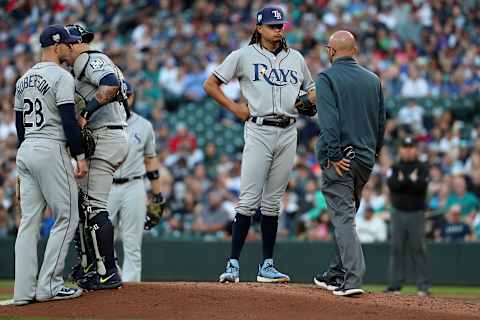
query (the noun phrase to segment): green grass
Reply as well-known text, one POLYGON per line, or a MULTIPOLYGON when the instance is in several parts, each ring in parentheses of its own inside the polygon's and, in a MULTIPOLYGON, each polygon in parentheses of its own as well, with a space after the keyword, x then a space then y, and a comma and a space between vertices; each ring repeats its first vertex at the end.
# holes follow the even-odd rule
POLYGON ((0 280, 0 288, 13 288, 14 282, 13 280, 0 280))
MULTIPOLYGON (((480 288, 472 286, 471 287, 467 286, 432 286, 430 290, 433 295, 444 296, 469 296, 476 297, 480 298, 480 288)), ((369 291, 378 293, 383 291, 386 287, 386 285, 372 284, 364 285, 364 289, 369 291)), ((401 292, 408 294, 416 294, 417 290, 415 286, 405 286, 401 292)))

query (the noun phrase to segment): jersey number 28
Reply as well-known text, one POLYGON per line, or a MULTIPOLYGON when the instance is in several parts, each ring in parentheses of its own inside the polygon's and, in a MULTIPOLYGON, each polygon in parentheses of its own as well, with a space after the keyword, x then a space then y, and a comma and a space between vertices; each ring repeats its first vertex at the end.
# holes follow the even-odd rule
POLYGON ((40 99, 36 98, 35 101, 25 98, 24 101, 24 109, 23 113, 24 121, 24 127, 42 127, 45 119, 43 113, 42 103, 40 99))

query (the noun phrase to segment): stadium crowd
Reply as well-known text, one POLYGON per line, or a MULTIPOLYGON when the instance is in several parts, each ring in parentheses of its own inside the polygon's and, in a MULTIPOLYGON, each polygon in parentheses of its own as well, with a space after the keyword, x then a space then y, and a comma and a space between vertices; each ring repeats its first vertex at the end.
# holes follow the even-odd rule
MULTIPOLYGON (((0 12, 0 237, 15 235, 19 220, 14 207, 16 138, 12 107, 15 80, 37 60, 40 50, 38 34, 46 25, 54 23, 68 24, 81 22, 97 34, 92 47, 106 52, 122 69, 126 77, 136 88, 136 111, 150 119, 156 129, 158 154, 163 165, 161 175, 163 192, 169 199, 170 209, 160 225, 147 233, 151 236, 194 237, 210 240, 228 237, 240 186, 241 150, 231 156, 211 142, 200 148, 195 136, 184 122, 168 127, 166 119, 188 102, 202 107, 206 99, 202 84, 213 68, 232 50, 248 44, 254 28, 254 14, 266 1, 229 0, 225 1, 119 0, 75 0, 51 1, 3 0, 0 12)), ((386 143, 370 181, 365 189, 357 220, 359 236, 363 242, 387 241, 388 236, 389 210, 388 189, 385 182, 391 165, 396 158, 398 141, 407 135, 415 136, 422 159, 429 162, 431 178, 428 191, 428 223, 426 233, 433 241, 472 241, 480 238, 480 121, 472 116, 458 116, 454 111, 434 106, 431 113, 417 102, 422 98, 470 98, 480 103, 480 3, 474 0, 412 1, 336 0, 268 1, 283 7, 291 21, 286 27, 288 45, 303 52, 313 76, 328 66, 327 55, 321 44, 326 43, 332 31, 342 28, 353 30, 360 43, 359 62, 382 77, 386 99, 397 97, 409 98, 405 104, 396 106, 397 111, 389 110, 385 136, 386 143)), ((320 171, 315 155, 316 123, 314 119, 303 119, 297 122, 299 130, 298 156, 287 191, 283 199, 279 236, 292 239, 328 241, 332 237, 329 217, 324 199, 318 187, 320 171)), ((237 126, 242 125, 218 107, 217 119, 228 125, 237 126)), ((224 87, 226 94, 235 99, 240 99, 239 84, 234 82, 224 87)), ((41 235, 47 235, 52 220, 47 209, 41 235)), ((259 224, 253 224, 249 239, 257 239, 259 235, 259 224)))

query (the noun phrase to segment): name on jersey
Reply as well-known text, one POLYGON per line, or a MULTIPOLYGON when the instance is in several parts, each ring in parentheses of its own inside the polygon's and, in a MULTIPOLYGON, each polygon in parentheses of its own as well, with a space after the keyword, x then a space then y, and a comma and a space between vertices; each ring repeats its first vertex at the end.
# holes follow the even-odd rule
POLYGON ((253 65, 254 70, 253 81, 261 81, 263 80, 272 86, 284 86, 288 84, 296 85, 299 81, 297 71, 290 69, 280 69, 282 68, 277 69, 275 68, 269 69, 267 65, 259 63, 253 65))
POLYGON ((41 75, 35 74, 31 74, 18 83, 16 87, 16 93, 17 95, 21 95, 26 88, 32 87, 37 89, 43 95, 44 95, 49 91, 50 87, 46 79, 44 79, 41 75))

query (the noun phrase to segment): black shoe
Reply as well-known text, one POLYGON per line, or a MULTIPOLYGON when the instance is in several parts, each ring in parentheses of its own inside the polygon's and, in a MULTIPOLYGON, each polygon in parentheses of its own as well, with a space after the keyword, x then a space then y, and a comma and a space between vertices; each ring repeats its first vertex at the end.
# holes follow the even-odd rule
POLYGON ((343 287, 339 287, 333 291, 333 294, 337 296, 345 296, 349 297, 363 294, 364 292, 364 290, 360 288, 351 288, 347 289, 343 287))
POLYGON ((117 272, 113 272, 102 276, 95 272, 95 273, 88 274, 82 279, 78 280, 78 286, 88 291, 93 290, 114 289, 118 288, 122 286, 122 281, 120 277, 117 272))
POLYGON ((91 271, 95 271, 94 263, 92 263, 85 268, 84 269, 80 263, 79 263, 73 267, 70 276, 72 280, 72 282, 77 282, 86 276, 87 274, 93 272, 91 271))
POLYGON ((337 277, 329 277, 327 276, 327 272, 322 273, 324 274, 319 274, 314 277, 313 280, 314 284, 319 287, 330 291, 336 290, 338 288, 342 285, 342 281, 341 278, 337 277))
POLYGON ((391 286, 387 287, 384 291, 383 289, 383 293, 387 293, 392 294, 399 295, 401 290, 401 287, 394 287, 391 286))

